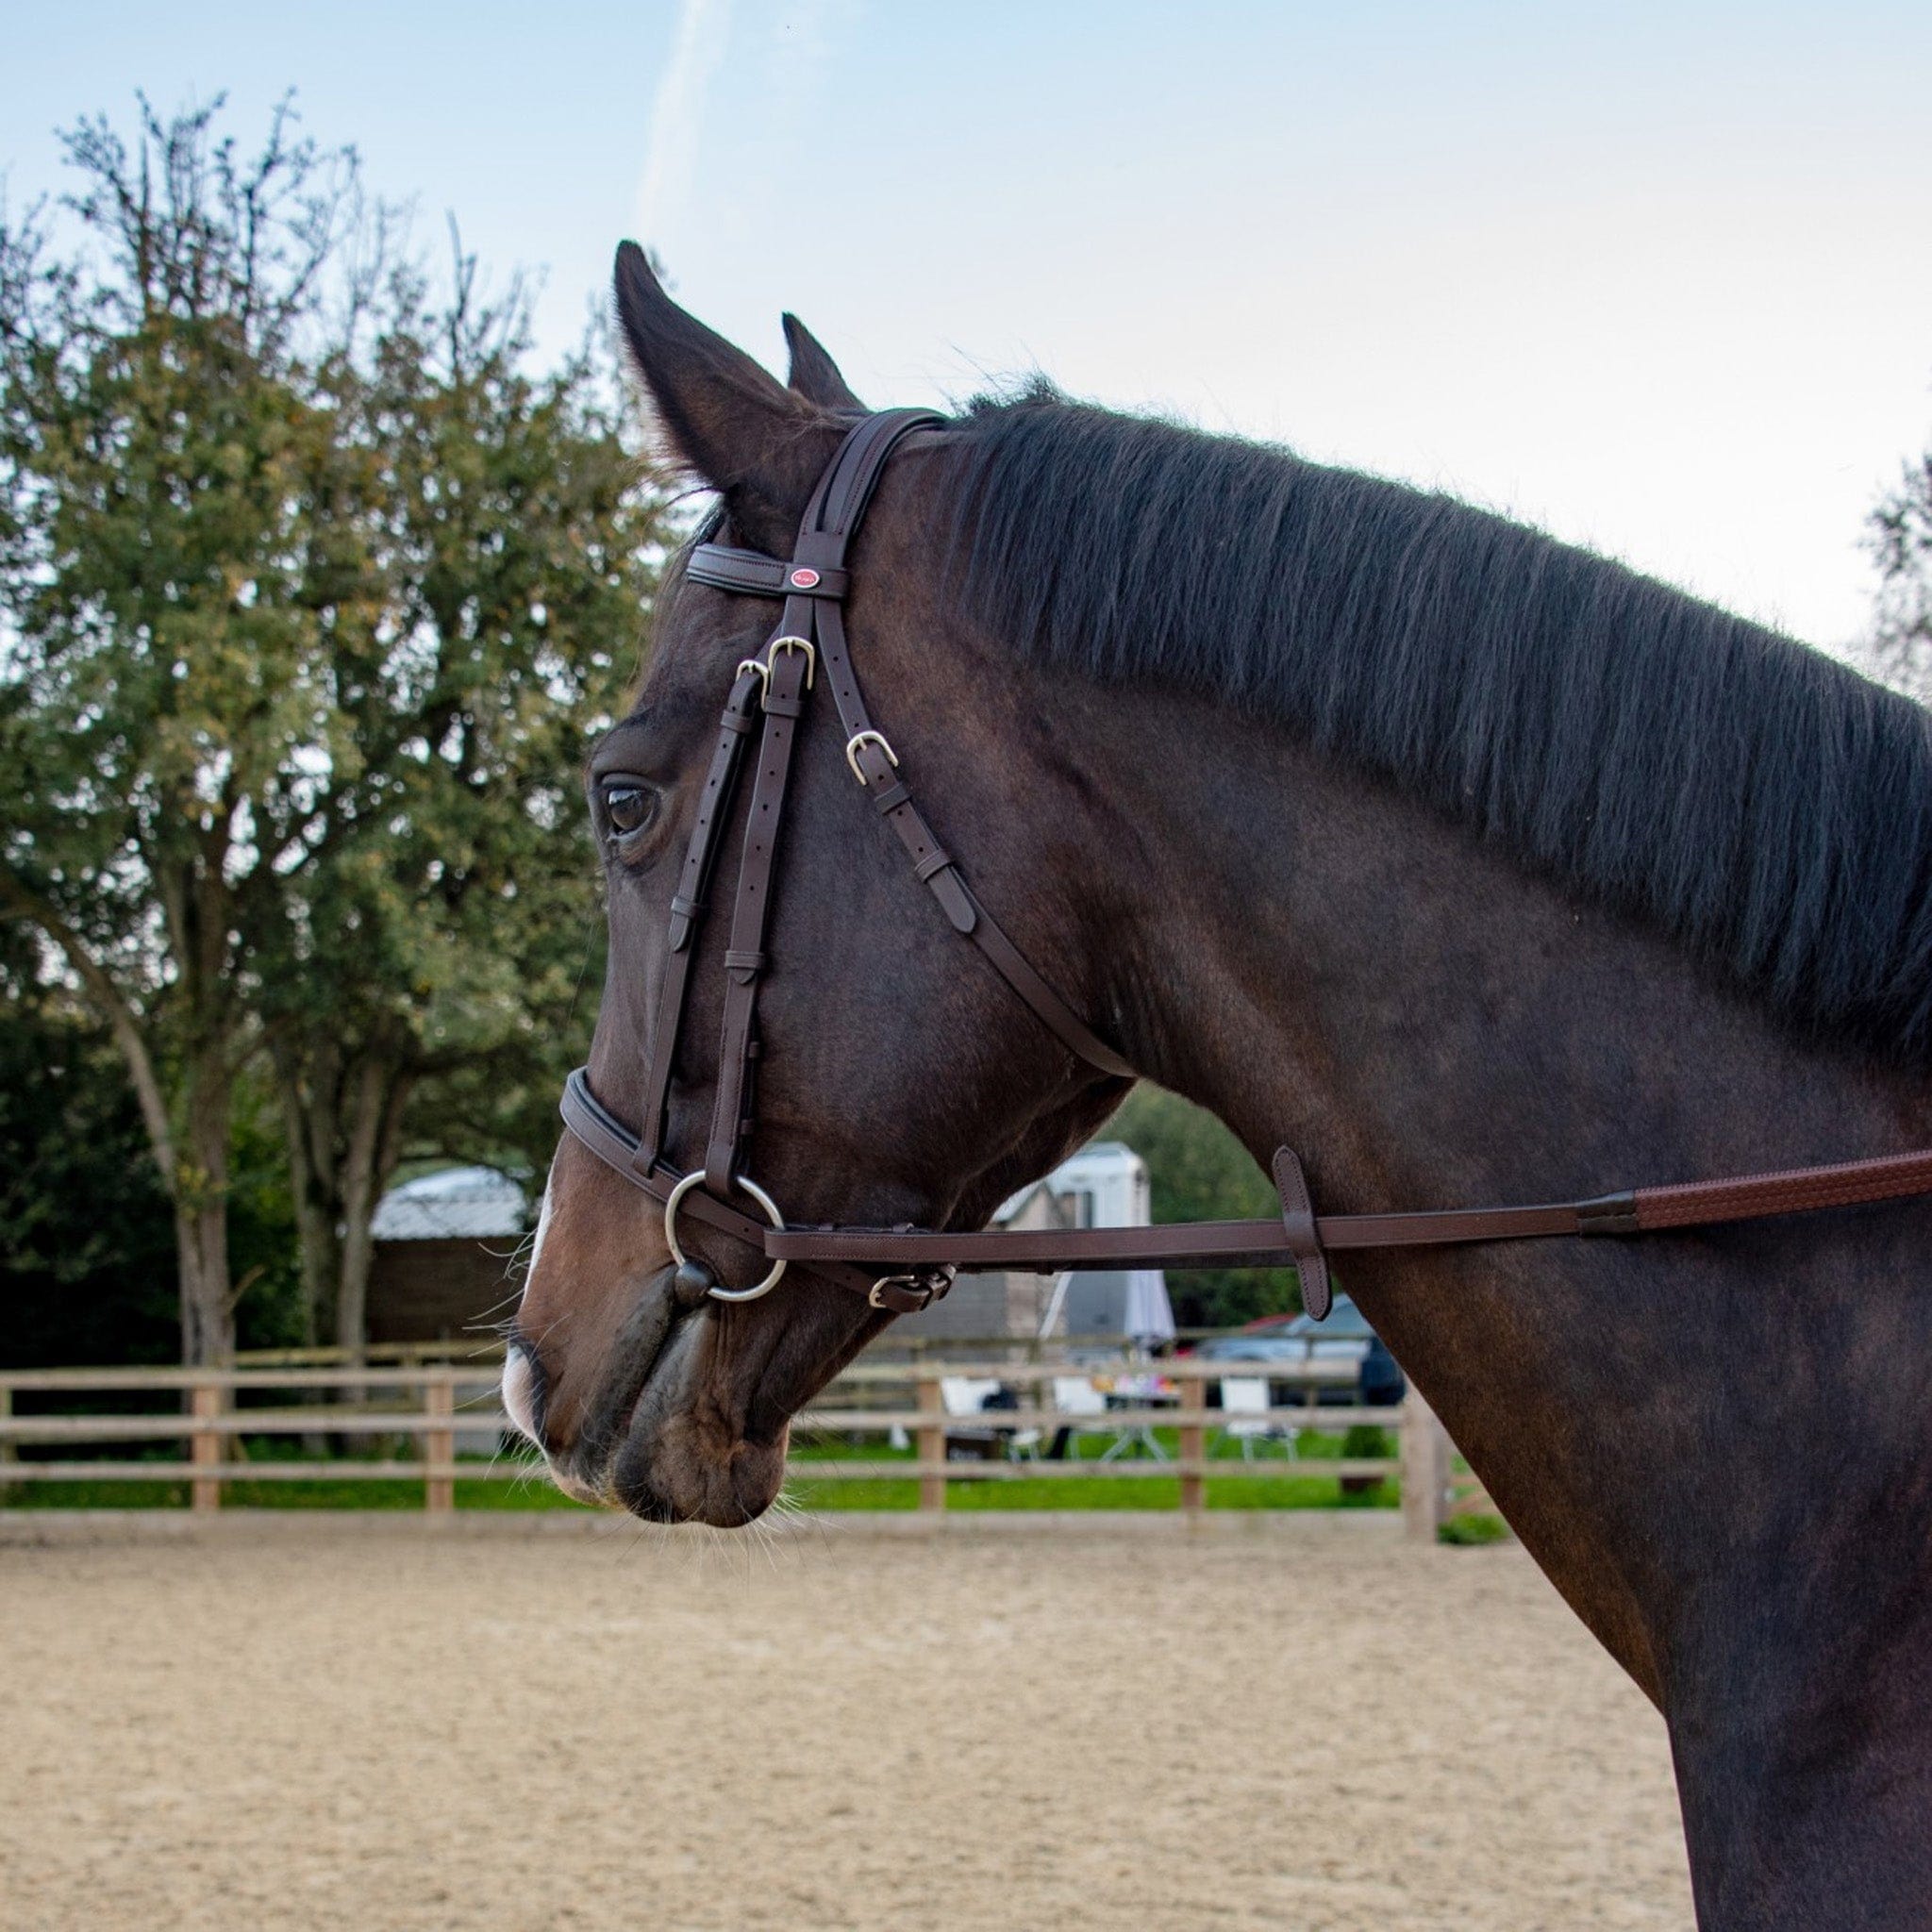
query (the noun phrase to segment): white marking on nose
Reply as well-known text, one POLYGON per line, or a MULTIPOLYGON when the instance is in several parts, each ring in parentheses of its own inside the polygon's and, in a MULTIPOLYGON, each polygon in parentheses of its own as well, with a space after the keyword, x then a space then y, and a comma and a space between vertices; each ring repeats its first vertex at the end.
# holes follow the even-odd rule
POLYGON ((522 1349, 512 1347, 507 1355, 501 1388, 503 1405, 509 1418, 519 1430, 534 1442, 538 1441, 534 1409, 534 1375, 531 1362, 522 1349))
POLYGON ((540 1217, 533 1240, 531 1251, 525 1279, 526 1285, 540 1264, 543 1245, 551 1220, 553 1193, 550 1176, 547 1175, 545 1188, 540 1208, 540 1217))
MULTIPOLYGON (((512 1345, 507 1354, 500 1390, 505 1410, 517 1428, 533 1442, 538 1441, 534 1407, 534 1370, 530 1358, 522 1348, 512 1345)), ((525 1276, 524 1292, 539 1265, 552 1213, 553 1189, 548 1174, 525 1276)))

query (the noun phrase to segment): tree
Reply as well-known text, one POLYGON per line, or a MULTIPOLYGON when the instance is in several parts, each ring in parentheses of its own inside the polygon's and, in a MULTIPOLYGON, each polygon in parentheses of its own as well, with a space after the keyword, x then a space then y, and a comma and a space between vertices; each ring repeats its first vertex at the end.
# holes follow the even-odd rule
MULTIPOLYGON (((141 1115, 115 1044, 97 1017, 63 978, 42 970, 49 963, 29 927, 0 924, 0 1367, 31 1367, 77 1362, 161 1362, 179 1356, 178 1306, 173 1276, 172 1210, 151 1159, 141 1115)), ((239 1311, 245 1344, 274 1347, 293 1341, 299 1317, 292 1236, 279 1141, 260 1130, 261 1102, 244 1097, 231 1160, 229 1234, 232 1265, 253 1286, 239 1311)))
POLYGON ((586 354, 539 381, 526 374, 526 311, 520 289, 494 305, 477 298, 475 262, 458 251, 452 296, 433 310, 419 276, 395 277, 367 370, 339 371, 347 436, 363 458, 363 505, 335 507, 370 524, 353 632, 338 618, 329 696, 355 758, 324 781, 310 777, 302 848, 282 874, 284 924, 262 971, 263 1010, 291 1149, 309 1301, 317 1329, 354 1351, 363 1342, 372 1214, 411 1132, 420 1151, 475 1154, 503 1141, 502 1100, 535 1083, 553 1108, 595 911, 582 868, 578 780, 593 735, 607 725, 628 680, 662 542, 661 506, 620 436, 621 411, 586 354))
POLYGON ((1872 655, 1874 670, 1884 680, 1924 701, 1932 699, 1932 451, 1907 467, 1898 488, 1882 501, 1870 519, 1869 543, 1880 570, 1881 582, 1872 655))
POLYGON ((0 227, 0 588, 6 625, 0 748, 14 793, 0 844, 0 910, 37 925, 109 1026, 135 1089, 152 1157, 174 1212, 184 1359, 220 1359, 234 1343, 225 1208, 234 1082, 259 1041, 247 1004, 238 891, 263 857, 262 786, 304 739, 305 670, 317 639, 309 581, 316 479, 332 453, 328 418, 304 392, 301 342, 319 319, 323 271, 358 213, 351 161, 293 140, 285 108, 252 163, 210 137, 211 109, 162 125, 144 104, 134 154, 104 121, 84 122, 64 139, 85 186, 65 206, 79 238, 68 256, 54 256, 40 212, 0 227))
POLYGON ((541 380, 528 375, 523 295, 486 304, 460 251, 450 296, 434 302, 391 211, 363 200, 353 155, 295 140, 286 105, 252 162, 213 129, 220 105, 162 123, 144 103, 132 149, 100 120, 65 138, 84 190, 65 205, 73 244, 57 254, 42 210, 0 228, 0 751, 17 794, 0 835, 0 912, 32 923, 113 1031, 175 1219, 186 1360, 220 1359, 234 1344, 227 1218, 237 1082, 258 1057, 270 1069, 287 1132, 309 1325, 359 1343, 370 1212, 398 1153, 411 1099, 477 1061, 527 1059, 560 1005, 573 935, 582 930, 575 795, 587 734, 608 713, 635 648, 660 544, 658 508, 587 355, 541 380))
MULTIPOLYGON (((1280 1213, 1280 1203, 1270 1181, 1229 1131, 1206 1111, 1171 1092, 1143 1081, 1129 1095, 1104 1132, 1125 1142, 1147 1162, 1152 1189, 1152 1213, 1156 1224, 1201 1220, 1267 1218, 1280 1213)), ((1225 1327, 1298 1306, 1291 1271, 1218 1269, 1179 1273, 1170 1282, 1177 1320, 1183 1327, 1225 1327)))

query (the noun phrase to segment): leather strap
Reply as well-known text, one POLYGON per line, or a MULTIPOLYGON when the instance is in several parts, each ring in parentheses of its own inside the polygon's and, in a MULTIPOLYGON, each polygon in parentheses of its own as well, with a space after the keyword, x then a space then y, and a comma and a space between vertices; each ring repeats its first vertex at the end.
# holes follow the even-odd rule
POLYGON ((1932 1151, 1917 1151, 1904 1155, 1738 1178, 1641 1189, 1630 1197, 1638 1231, 1645 1232, 1890 1200, 1932 1191, 1932 1151))
POLYGON ((826 568, 817 570, 787 563, 764 554, 714 543, 694 546, 684 573, 689 580, 741 593, 774 597, 800 595, 819 599, 838 599, 845 596, 849 579, 845 570, 826 568))
POLYGON ((1021 1232, 769 1226, 728 1202, 750 1120, 757 1005, 795 734, 816 675, 823 674, 845 736, 845 761, 955 930, 973 941, 1015 993, 1069 1051, 1109 1077, 1132 1079, 1136 1070, 1094 1033, 1029 962, 981 903, 914 803, 895 753, 870 718, 845 638, 841 602, 850 587, 844 555, 892 451, 907 436, 942 420, 927 412, 898 409, 865 419, 847 435, 810 496, 790 562, 721 544, 699 545, 686 566, 689 578, 734 592, 784 600, 763 658, 741 665, 727 701, 672 908, 668 949, 643 1086, 643 1131, 635 1134, 594 1097, 585 1069, 570 1075, 560 1107, 567 1128, 613 1171, 661 1203, 685 1177, 660 1155, 695 943, 748 738, 762 711, 761 738, 724 965, 726 978, 717 1091, 701 1189, 687 1190, 679 1209, 776 1263, 798 1261, 889 1312, 914 1312, 946 1291, 955 1270, 1292 1265, 1306 1309, 1319 1321, 1331 1306, 1326 1253, 1554 1237, 1630 1236, 1932 1194, 1932 1149, 1830 1166, 1659 1187, 1559 1204, 1343 1216, 1315 1215, 1299 1158, 1283 1146, 1272 1162, 1280 1218, 1160 1226, 1021 1232))
POLYGON ((1034 968, 974 893, 954 858, 943 849, 919 811, 882 742, 874 738, 857 748, 851 759, 875 808, 901 841, 919 878, 927 885, 957 932, 974 941, 1023 1003, 1076 1056, 1108 1075, 1131 1079, 1137 1076, 1129 1063, 1095 1036, 1034 968))
MULTIPOLYGON (((1330 1252, 1476 1244, 1507 1240, 1658 1233, 1932 1194, 1932 1151, 1842 1164, 1645 1189, 1565 1203, 1312 1217, 1313 1248, 1298 1220, 1307 1214, 1305 1183, 1279 1218, 1068 1230, 935 1232, 898 1228, 800 1226, 775 1229, 694 1192, 685 1204, 706 1221, 755 1247, 768 1259, 898 1272, 942 1265, 963 1272, 1056 1272, 1071 1268, 1295 1266, 1330 1252)), ((582 1069, 566 1084, 564 1120, 616 1172, 660 1197, 677 1176, 671 1171, 661 1186, 635 1174, 631 1157, 637 1138, 595 1101, 582 1069), (587 1108, 595 1123, 594 1136, 582 1130, 587 1108)), ((1304 1300, 1312 1312, 1321 1296, 1303 1282, 1304 1300)), ((1277 1185, 1285 1167, 1276 1154, 1277 1185)))
POLYGON ((690 941, 704 912, 710 877, 722 842, 722 828, 728 821, 743 751, 754 724, 763 678, 756 670, 741 667, 729 693, 674 899, 669 942, 645 1077, 644 1134, 637 1158, 646 1171, 656 1163, 660 1151, 675 1055, 687 996, 691 966, 696 949, 690 941))
POLYGON ((1325 1320, 1332 1303, 1331 1282, 1307 1184, 1299 1158, 1286 1145, 1276 1150, 1272 1165, 1273 1176, 1281 1204, 1284 1233, 1289 1249, 1294 1256, 1298 1285, 1305 1310, 1317 1322, 1325 1320))
POLYGON ((763 950, 787 790, 808 658, 798 649, 773 649, 767 671, 764 725, 750 803, 728 944, 724 957, 725 989, 713 1119, 704 1164, 706 1190, 722 1199, 729 1194, 738 1167, 738 1150, 746 1129, 744 1102, 758 983, 766 963, 763 950))

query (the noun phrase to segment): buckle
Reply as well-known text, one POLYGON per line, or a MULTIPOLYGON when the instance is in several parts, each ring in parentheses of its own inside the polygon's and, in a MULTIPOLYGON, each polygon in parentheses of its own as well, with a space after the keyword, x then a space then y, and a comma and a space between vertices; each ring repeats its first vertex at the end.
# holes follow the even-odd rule
POLYGON ((740 661, 737 667, 737 675, 753 674, 759 677, 761 685, 760 708, 769 709, 774 658, 781 650, 796 650, 804 653, 806 659, 805 690, 812 690, 815 675, 816 653, 810 641, 789 633, 772 640, 764 658, 748 658, 740 661))
POLYGON ((947 1267, 882 1276, 874 1282, 867 1297, 869 1306, 875 1309, 891 1312, 920 1312, 946 1295, 956 1276, 956 1268, 947 1267), (883 1291, 897 1288, 908 1294, 919 1294, 924 1297, 916 1310, 896 1309, 883 1296, 883 1291))
POLYGON ((893 767, 898 767, 900 761, 887 739, 878 730, 869 728, 854 733, 845 746, 845 757, 856 779, 864 787, 869 783, 858 763, 857 755, 859 746, 868 742, 876 744, 893 767))
POLYGON ((777 653, 784 650, 802 651, 806 658, 806 691, 812 690, 815 675, 816 655, 813 644, 805 638, 792 634, 785 634, 773 639, 768 647, 766 663, 768 671, 777 653))

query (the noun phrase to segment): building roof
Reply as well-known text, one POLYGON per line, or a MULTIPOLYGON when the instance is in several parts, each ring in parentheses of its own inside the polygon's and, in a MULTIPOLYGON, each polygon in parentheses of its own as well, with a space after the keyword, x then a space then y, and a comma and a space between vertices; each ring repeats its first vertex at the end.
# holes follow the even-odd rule
POLYGON ((372 1232, 376 1241, 398 1241, 522 1238, 527 1224, 527 1202, 522 1188, 508 1176, 490 1167, 468 1166, 441 1170, 411 1179, 388 1191, 375 1212, 372 1232))

